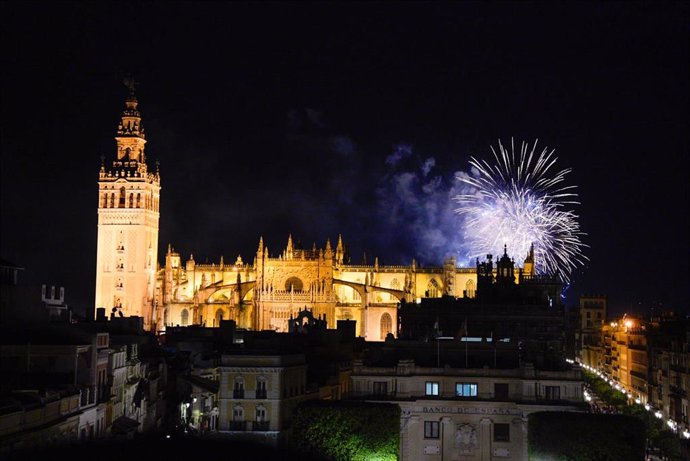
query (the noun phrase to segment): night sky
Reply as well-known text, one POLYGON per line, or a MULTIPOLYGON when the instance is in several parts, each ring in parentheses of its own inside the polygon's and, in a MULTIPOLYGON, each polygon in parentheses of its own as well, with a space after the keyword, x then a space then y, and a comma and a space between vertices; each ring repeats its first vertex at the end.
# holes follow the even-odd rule
POLYGON ((159 161, 162 180, 159 262, 169 242, 188 259, 191 252, 199 262, 234 261, 238 254, 251 264, 261 235, 273 254, 284 249, 289 232, 307 248, 342 234, 354 263, 379 257, 381 264, 409 263, 414 256, 422 265, 437 265, 453 251, 452 237, 460 231, 450 198, 455 172, 468 170, 469 156, 486 158, 499 139, 534 142, 556 149, 560 168, 573 168, 566 181, 578 186, 580 222, 589 262, 573 274, 566 305, 576 304, 579 293, 607 294, 614 314, 660 307, 686 311, 690 305, 689 78, 689 3, 364 3, 344 4, 298 3, 4 3, 0 4, 2 29, 1 222, 0 257, 25 267, 22 282, 65 285, 68 304, 80 311, 93 309, 96 255, 97 183, 101 154, 110 162, 115 154, 115 131, 127 92, 121 81, 130 72, 140 84, 137 91, 146 132, 148 164, 159 161))

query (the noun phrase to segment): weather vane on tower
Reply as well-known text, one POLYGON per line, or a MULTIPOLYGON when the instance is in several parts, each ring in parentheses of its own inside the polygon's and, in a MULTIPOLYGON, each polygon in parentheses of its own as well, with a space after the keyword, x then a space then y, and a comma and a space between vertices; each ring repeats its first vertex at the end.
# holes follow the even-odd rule
POLYGON ((130 95, 134 95, 135 91, 137 85, 139 85, 139 82, 135 81, 131 74, 128 74, 123 80, 124 85, 129 89, 130 95))

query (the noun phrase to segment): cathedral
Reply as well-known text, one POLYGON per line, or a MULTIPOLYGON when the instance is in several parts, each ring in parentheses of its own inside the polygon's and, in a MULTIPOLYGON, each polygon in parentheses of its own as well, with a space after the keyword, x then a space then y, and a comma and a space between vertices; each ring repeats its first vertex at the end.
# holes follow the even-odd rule
MULTIPOLYGON (((459 268, 452 256, 436 267, 419 267, 413 259, 409 265, 379 265, 377 257, 372 265, 352 265, 346 256, 346 247, 340 235, 334 246, 328 239, 320 249, 314 244, 311 249, 299 248, 288 235, 285 247, 273 254, 260 236, 252 262, 246 262, 240 257, 228 264, 220 257, 217 263, 199 265, 191 254, 187 261, 168 244, 163 267, 158 264, 159 202, 161 185, 159 171, 149 171, 144 150, 146 140, 133 82, 127 81, 129 92, 116 134, 116 155, 109 169, 102 163, 99 175, 98 232, 95 307, 104 307, 111 315, 143 317, 146 330, 161 332, 168 326, 200 325, 217 328, 222 320, 234 320, 239 328, 285 332, 301 310, 308 309, 317 318, 334 329, 338 320, 355 320, 357 334, 370 341, 382 341, 390 334, 398 336, 398 309, 401 302, 413 303, 425 298, 451 297, 473 298, 477 287, 477 268, 459 268)), ((532 251, 524 263, 524 275, 534 275, 532 251)))

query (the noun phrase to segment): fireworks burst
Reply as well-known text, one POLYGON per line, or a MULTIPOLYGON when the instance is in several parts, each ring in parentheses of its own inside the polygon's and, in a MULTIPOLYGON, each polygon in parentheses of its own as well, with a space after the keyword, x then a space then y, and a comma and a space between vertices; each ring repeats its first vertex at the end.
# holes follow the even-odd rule
POLYGON ((482 257, 490 253, 497 254, 506 245, 517 260, 527 255, 533 243, 535 254, 535 269, 538 274, 556 275, 568 282, 570 273, 588 258, 581 253, 585 246, 579 238, 584 235, 580 230, 577 214, 567 208, 578 203, 575 187, 563 185, 565 177, 571 170, 567 168, 551 174, 557 160, 552 149, 545 148, 537 155, 537 139, 531 148, 524 141, 518 154, 511 138, 510 151, 498 141, 498 152, 491 146, 495 164, 471 157, 471 174, 458 174, 457 179, 464 183, 464 191, 453 198, 460 204, 456 211, 464 220, 464 239, 470 258, 482 257))

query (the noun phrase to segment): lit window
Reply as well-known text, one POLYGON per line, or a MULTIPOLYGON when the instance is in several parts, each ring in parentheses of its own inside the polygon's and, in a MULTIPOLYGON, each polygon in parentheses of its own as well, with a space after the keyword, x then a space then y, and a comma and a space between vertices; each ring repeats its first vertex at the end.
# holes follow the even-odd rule
POLYGON ((503 423, 496 423, 493 425, 494 429, 494 436, 493 438, 494 442, 510 442, 510 425, 503 423))
POLYGON ((424 421, 424 439, 439 439, 439 421, 424 421))
POLYGON ((456 396, 461 397, 477 397, 477 383, 456 383, 456 396))
POLYGON ((439 394, 439 383, 437 382, 431 382, 427 381, 425 387, 425 394, 428 396, 438 396, 439 394))

